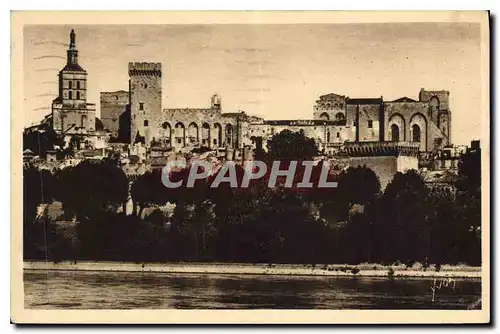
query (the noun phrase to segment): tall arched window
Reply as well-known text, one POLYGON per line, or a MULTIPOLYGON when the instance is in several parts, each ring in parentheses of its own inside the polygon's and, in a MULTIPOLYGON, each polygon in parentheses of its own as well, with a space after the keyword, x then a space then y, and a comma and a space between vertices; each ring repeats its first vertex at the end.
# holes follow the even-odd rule
POLYGON ((76 83, 77 89, 80 89, 80 81, 77 81, 76 83))
POLYGON ((420 142, 421 140, 421 132, 420 127, 416 124, 415 123, 412 127, 412 136, 413 142, 420 142))
POLYGON ((80 93, 78 90, 76 93, 76 99, 79 100, 80 98, 80 93))
POLYGON ((72 81, 69 81, 69 89, 72 89, 72 81))
POLYGON ((225 142, 227 147, 232 147, 233 145, 233 127, 231 124, 227 124, 225 128, 225 132, 226 142, 225 142))
POLYGON ((330 143, 330 131, 327 131, 327 143, 330 143))
POLYGON ((392 124, 391 127, 391 140, 394 142, 398 142, 400 140, 399 137, 399 128, 396 124, 392 124))
POLYGON ((209 147, 210 147, 211 135, 210 130, 210 126, 208 123, 204 123, 202 124, 201 133, 201 141, 202 145, 209 147))
POLYGON ((84 128, 86 124, 87 118, 87 116, 86 115, 82 115, 81 118, 81 128, 84 128))
POLYGON ((71 100, 73 98, 72 93, 72 91, 69 91, 69 99, 71 100))

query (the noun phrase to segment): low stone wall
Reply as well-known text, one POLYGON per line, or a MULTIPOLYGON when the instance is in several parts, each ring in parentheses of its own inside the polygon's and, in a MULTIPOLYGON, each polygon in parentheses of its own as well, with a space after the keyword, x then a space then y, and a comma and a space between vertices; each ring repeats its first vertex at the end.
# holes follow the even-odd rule
POLYGON ((407 268, 403 266, 380 266, 369 264, 357 266, 347 265, 295 265, 279 264, 275 265, 259 264, 200 263, 133 263, 111 262, 57 262, 59 263, 35 261, 35 262, 24 262, 24 269, 29 270, 94 271, 123 272, 148 272, 182 274, 219 274, 242 275, 274 275, 297 276, 332 276, 347 277, 351 276, 374 277, 387 277, 391 267, 393 269, 393 277, 412 277, 467 278, 481 278, 481 267, 452 266, 444 266, 437 272, 432 268, 424 270, 417 268, 407 268))

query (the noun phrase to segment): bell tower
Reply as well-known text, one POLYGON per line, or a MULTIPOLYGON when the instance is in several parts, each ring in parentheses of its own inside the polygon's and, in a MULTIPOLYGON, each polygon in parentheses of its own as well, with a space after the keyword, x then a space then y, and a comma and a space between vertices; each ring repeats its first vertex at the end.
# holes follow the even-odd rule
POLYGON ((76 48, 76 36, 74 30, 71 30, 69 47, 67 51, 67 60, 66 65, 59 73, 59 96, 64 104, 77 105, 86 103, 87 72, 78 64, 78 51, 76 48))
POLYGON ((95 105, 87 103, 87 72, 78 64, 78 51, 76 47, 76 34, 72 29, 69 36, 69 46, 67 52, 66 66, 58 73, 59 95, 53 102, 52 106, 53 122, 53 127, 55 131, 69 134, 73 132, 83 134, 95 131, 95 105))

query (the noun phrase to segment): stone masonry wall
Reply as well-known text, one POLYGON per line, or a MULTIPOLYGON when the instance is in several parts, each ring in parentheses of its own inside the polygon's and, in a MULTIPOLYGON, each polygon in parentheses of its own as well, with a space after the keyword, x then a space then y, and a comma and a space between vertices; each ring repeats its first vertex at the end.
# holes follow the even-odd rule
POLYGON ((442 90, 440 91, 428 91, 422 88, 419 95, 419 101, 424 102, 429 102, 433 97, 437 98, 439 102, 439 106, 438 110, 449 110, 449 91, 442 90))
POLYGON ((101 120, 103 123, 105 129, 111 131, 111 137, 115 138, 118 137, 119 125, 119 119, 121 114, 126 111, 126 107, 129 102, 129 92, 121 90, 123 91, 107 92, 100 92, 100 102, 101 120))
POLYGON ((392 181, 393 177, 398 171, 403 173, 411 169, 418 169, 418 157, 402 156, 397 157, 395 156, 372 156, 370 157, 351 157, 349 160, 349 167, 365 166, 373 170, 378 177, 380 182, 382 191, 386 188, 387 184, 392 181))
POLYGON ((378 141, 381 137, 381 129, 383 126, 381 123, 381 104, 348 104, 346 118, 347 124, 351 126, 350 138, 354 141, 365 142, 378 141))
POLYGON ((351 140, 351 131, 350 127, 341 125, 276 125, 267 123, 261 124, 248 124, 242 123, 243 141, 243 145, 254 145, 250 138, 255 137, 262 137, 263 144, 263 148, 267 150, 267 141, 277 134, 284 130, 289 130, 293 132, 298 132, 303 131, 305 136, 314 139, 317 145, 319 150, 325 149, 326 144, 340 144, 347 140, 351 140))
POLYGON ((384 102, 385 122, 385 137, 387 140, 391 140, 392 136, 391 128, 393 124, 397 125, 399 129, 399 141, 413 141, 412 134, 412 126, 415 124, 419 125, 421 132, 421 151, 427 151, 429 139, 426 140, 426 135, 430 126, 429 117, 428 104, 420 102, 384 102))
POLYGON ((53 117, 53 129, 58 132, 62 130, 67 132, 67 134, 81 134, 90 133, 95 131, 95 109, 91 107, 87 107, 83 105, 79 108, 70 108, 59 105, 53 106, 53 107, 52 115, 53 117), (70 128, 74 124, 74 127, 70 128))
POLYGON ((359 117, 358 121, 359 141, 364 142, 378 141, 380 138, 380 122, 379 118, 380 112, 380 105, 359 105, 359 117))
POLYGON ((161 129, 158 138, 160 141, 169 142, 177 150, 187 146, 203 146, 212 148, 229 146, 227 147, 233 147, 237 140, 236 126, 237 122, 236 118, 223 116, 219 109, 203 108, 200 109, 190 108, 184 109, 164 109, 160 117, 157 118, 158 125, 161 129))

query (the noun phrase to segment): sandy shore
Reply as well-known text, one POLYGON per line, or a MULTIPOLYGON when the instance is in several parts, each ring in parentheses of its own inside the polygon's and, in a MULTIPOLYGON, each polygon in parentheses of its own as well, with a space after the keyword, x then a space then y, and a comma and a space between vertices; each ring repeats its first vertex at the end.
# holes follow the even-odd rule
POLYGON ((394 272, 393 277, 416 277, 461 278, 481 278, 481 267, 443 265, 440 271, 436 271, 432 267, 424 271, 418 264, 409 269, 404 266, 385 266, 373 264, 349 265, 320 265, 266 264, 242 264, 220 263, 141 263, 119 262, 49 262, 35 261, 33 262, 24 262, 24 269, 29 270, 94 271, 121 272, 148 272, 182 274, 217 274, 240 275, 275 275, 298 276, 339 276, 384 277, 388 277, 391 267, 394 272))

